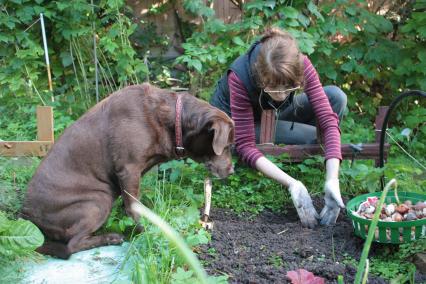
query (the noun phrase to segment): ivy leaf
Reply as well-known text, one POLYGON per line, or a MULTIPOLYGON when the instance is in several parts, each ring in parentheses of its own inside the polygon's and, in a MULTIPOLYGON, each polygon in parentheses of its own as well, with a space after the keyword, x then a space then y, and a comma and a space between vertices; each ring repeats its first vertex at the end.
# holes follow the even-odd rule
POLYGON ((356 62, 354 60, 350 60, 350 61, 343 64, 342 63, 341 69, 347 72, 352 72, 354 69, 356 65, 356 62))
POLYGON ((337 73, 333 68, 332 66, 328 65, 324 67, 324 72, 327 77, 333 80, 335 80, 337 77, 337 73))
POLYGON ((18 17, 20 21, 25 22, 29 22, 32 20, 33 16, 35 13, 33 8, 28 6, 27 6, 20 9, 16 12, 16 16, 18 17))
POLYGON ((279 11, 287 18, 296 19, 297 19, 299 14, 299 11, 292 7, 288 6, 284 7, 279 11))
POLYGON ((354 6, 350 6, 346 8, 345 12, 350 15, 353 16, 357 15, 356 14, 356 8, 354 6))
POLYGON ((324 21, 324 17, 322 15, 318 10, 317 6, 311 1, 310 1, 307 8, 308 8, 309 11, 313 14, 319 19, 322 21, 324 21))
POLYGON ((174 169, 173 169, 170 175, 170 180, 172 183, 177 181, 181 174, 181 170, 178 168, 174 169))
POLYGON ((189 246, 192 247, 203 244, 207 244, 209 240, 207 233, 204 229, 200 229, 196 234, 190 235, 186 238, 186 241, 189 246))
POLYGON ((237 36, 238 37, 234 37, 232 40, 234 43, 240 46, 244 46, 245 44, 241 38, 237 36))
POLYGON ((3 212, 0 211, 0 235, 3 232, 8 230, 10 226, 11 222, 6 216, 3 212))
POLYGON ((301 25, 306 28, 310 23, 310 19, 301 13, 299 13, 297 17, 298 20, 301 25))
POLYGON ((420 50, 417 55, 418 59, 422 62, 426 62, 426 50, 420 50))
POLYGON ((64 11, 66 9, 70 7, 70 3, 66 2, 62 2, 58 1, 59 2, 56 2, 57 7, 59 11, 64 11))
POLYGON ((71 54, 68 52, 63 52, 65 51, 61 52, 60 56, 62 63, 63 66, 66 67, 71 65, 73 60, 72 59, 71 54))
POLYGON ((178 267, 176 272, 172 275, 172 280, 173 278, 174 282, 178 282, 188 280, 192 277, 193 273, 193 271, 189 270, 190 271, 185 271, 183 268, 179 267, 178 267))
POLYGON ((202 68, 202 64, 199 60, 195 59, 196 60, 191 60, 191 62, 190 62, 192 66, 193 67, 199 72, 201 72, 202 68))
POLYGON ((257 0, 259 1, 251 1, 247 3, 244 7, 247 10, 257 10, 262 11, 264 7, 267 8, 273 9, 275 6, 275 1, 270 0, 266 1, 260 0, 262 1, 257 0))

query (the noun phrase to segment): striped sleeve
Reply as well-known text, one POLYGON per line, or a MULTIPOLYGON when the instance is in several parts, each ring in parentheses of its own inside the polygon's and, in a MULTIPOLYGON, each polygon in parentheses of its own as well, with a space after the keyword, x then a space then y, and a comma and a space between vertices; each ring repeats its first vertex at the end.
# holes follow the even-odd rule
POLYGON ((304 60, 304 90, 307 95, 315 113, 316 119, 322 134, 325 145, 325 159, 336 158, 342 160, 340 129, 338 123, 338 116, 333 111, 319 79, 317 72, 309 59, 305 55, 304 60))
POLYGON ((254 168, 255 168, 255 164, 258 158, 262 157, 263 155, 256 147, 254 118, 253 111, 248 95, 248 93, 242 82, 235 73, 231 71, 228 77, 228 82, 230 93, 231 116, 235 123, 235 143, 237 152, 245 163, 254 168))

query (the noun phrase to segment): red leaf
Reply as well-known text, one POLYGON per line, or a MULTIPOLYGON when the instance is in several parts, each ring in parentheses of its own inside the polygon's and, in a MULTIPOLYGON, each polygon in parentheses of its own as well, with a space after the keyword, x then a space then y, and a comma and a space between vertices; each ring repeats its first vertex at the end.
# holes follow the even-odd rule
POLYGON ((325 283, 325 279, 320 277, 315 276, 313 273, 303 269, 299 269, 295 271, 288 271, 286 275, 286 277, 290 279, 292 284, 323 284, 325 283))

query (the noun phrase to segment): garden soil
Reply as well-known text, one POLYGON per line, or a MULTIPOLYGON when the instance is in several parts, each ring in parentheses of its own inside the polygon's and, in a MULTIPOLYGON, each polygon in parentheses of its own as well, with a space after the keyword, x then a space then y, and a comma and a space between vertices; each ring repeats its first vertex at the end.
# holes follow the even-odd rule
MULTIPOLYGON (((286 273, 291 270, 304 269, 324 278, 326 283, 337 283, 337 276, 343 275, 345 283, 354 283, 356 271, 354 266, 342 263, 348 256, 354 259, 359 259, 363 248, 364 241, 354 235, 350 219, 341 212, 336 226, 319 226, 314 229, 303 228, 292 205, 285 214, 277 214, 269 212, 264 212, 254 218, 247 216, 238 216, 229 210, 212 208, 211 219, 214 223, 212 234, 212 240, 209 244, 202 247, 199 256, 210 275, 228 274, 230 283, 290 283, 286 277, 286 273)), ((373 243, 370 252, 370 257, 382 249, 386 249, 384 245, 373 243)), ((389 283, 384 279, 370 275, 368 283, 389 283)), ((426 274, 416 273, 416 283, 426 283, 426 274)), ((323 204, 322 200, 314 200, 315 208, 322 208, 323 204)))

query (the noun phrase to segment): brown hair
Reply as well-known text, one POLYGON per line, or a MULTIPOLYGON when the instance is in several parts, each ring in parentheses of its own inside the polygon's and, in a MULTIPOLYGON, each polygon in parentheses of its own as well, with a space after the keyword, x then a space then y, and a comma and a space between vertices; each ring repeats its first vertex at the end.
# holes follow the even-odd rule
POLYGON ((303 83, 303 57, 298 47, 296 40, 288 33, 276 28, 271 28, 266 31, 260 41, 262 44, 254 66, 254 70, 256 75, 259 86, 263 88, 268 87, 274 88, 281 85, 290 87, 301 86, 303 83))

